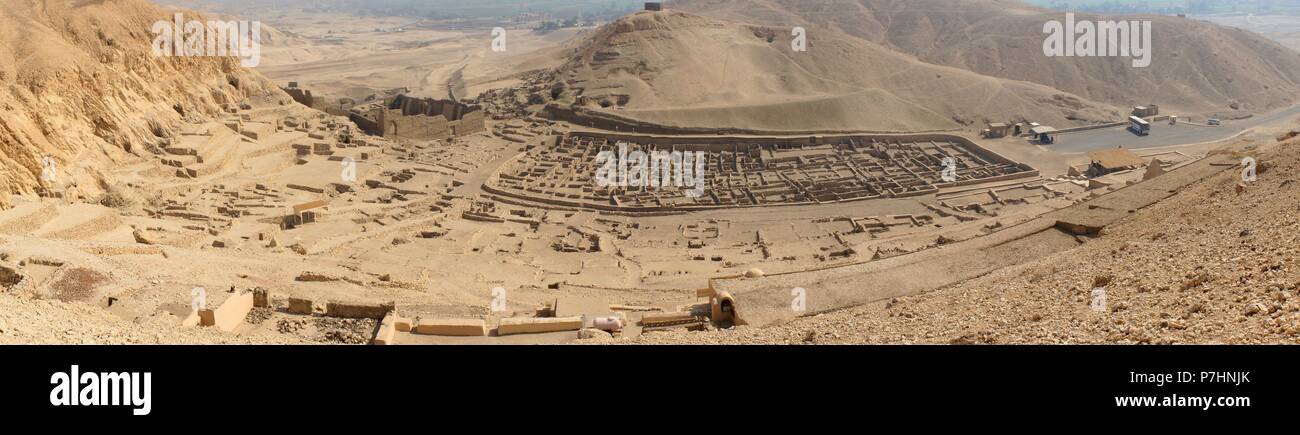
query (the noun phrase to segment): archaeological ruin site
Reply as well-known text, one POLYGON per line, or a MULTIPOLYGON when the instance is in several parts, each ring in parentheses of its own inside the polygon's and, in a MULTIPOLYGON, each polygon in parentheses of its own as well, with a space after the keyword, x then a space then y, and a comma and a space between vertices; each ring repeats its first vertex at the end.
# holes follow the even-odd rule
MULTIPOLYGON (((828 25, 834 18, 781 5, 760 14, 729 1, 650 2, 606 16, 588 12, 573 19, 542 13, 462 18, 389 17, 303 10, 224 9, 186 14, 244 14, 267 21, 261 66, 245 68, 232 58, 151 57, 147 24, 193 4, 126 0, 89 4, 44 0, 49 9, 4 5, 0 20, 39 28, 48 45, 0 38, 0 55, 69 59, 0 67, 5 195, 0 206, 0 343, 166 343, 420 345, 455 344, 908 343, 1115 343, 1300 342, 1292 257, 1285 267, 1229 259, 1289 249, 1262 236, 1278 229, 1172 208, 1181 203, 1216 211, 1294 191, 1271 176, 1294 162, 1300 111, 1300 55, 1275 41, 1184 18, 1158 16, 1158 26, 1192 36, 1166 43, 1149 70, 1083 65, 1129 59, 1043 59, 1013 36, 985 40, 1002 51, 966 47, 978 56, 1005 56, 992 67, 935 49, 968 36, 828 25), (1229 68, 1185 68, 1197 44, 1216 44, 1229 68), (1201 237, 1249 243, 1254 253, 1202 254, 1201 237), (1198 268, 1200 257, 1242 262, 1250 277, 1198 268), (1218 293, 1247 280, 1284 296, 1218 293), (809 40, 800 47, 791 22, 808 22, 809 40), (1037 72, 1052 68, 1082 71, 1066 78, 1037 72), (1221 86, 1204 92, 1190 88, 1209 81, 1221 86), (1171 272, 1131 273, 1155 265, 1171 272)), ((977 20, 1038 23, 1059 13, 1026 4, 1013 13, 978 2, 949 18, 953 32, 977 20)))
MULTIPOLYGON (((923 136, 872 137, 739 138, 674 136, 642 137, 579 132, 555 136, 552 143, 544 143, 504 165, 485 188, 525 201, 533 200, 544 205, 583 207, 614 211, 667 212, 772 205, 821 204, 860 200, 910 197, 936 193, 941 188, 1035 176, 1038 171, 979 147, 967 139, 956 136, 927 138, 923 136), (701 152, 702 177, 705 195, 694 199, 682 190, 661 192, 658 185, 599 187, 594 179, 599 152, 627 154, 628 149, 646 154, 701 152), (955 170, 951 181, 942 179, 945 159, 952 159, 955 170)), ((643 164, 647 176, 662 174, 646 160, 643 164)), ((662 165, 666 171, 671 166, 666 159, 662 165)))

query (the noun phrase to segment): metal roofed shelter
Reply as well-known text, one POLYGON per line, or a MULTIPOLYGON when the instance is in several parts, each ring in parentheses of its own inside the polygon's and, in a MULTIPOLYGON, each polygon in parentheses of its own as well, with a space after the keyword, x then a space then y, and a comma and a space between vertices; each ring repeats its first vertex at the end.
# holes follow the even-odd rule
POLYGON ((1040 125, 1031 128, 1030 133, 1039 141, 1044 144, 1050 144, 1055 142, 1055 136, 1060 132, 1053 127, 1040 125))

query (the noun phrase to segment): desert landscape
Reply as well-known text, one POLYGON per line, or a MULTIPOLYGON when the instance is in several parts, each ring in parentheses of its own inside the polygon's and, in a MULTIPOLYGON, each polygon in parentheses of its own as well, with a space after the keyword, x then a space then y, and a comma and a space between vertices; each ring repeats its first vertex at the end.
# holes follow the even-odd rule
POLYGON ((1010 0, 685 0, 628 4, 593 1, 417 8, 399 1, 15 0, 0 5, 0 227, 0 344, 1059 344, 1300 343, 1300 210, 1292 170, 1300 167, 1300 47, 1288 16, 1077 15, 1077 20, 1149 20, 1151 66, 1133 68, 1128 57, 1050 57, 1043 51, 1043 26, 1066 13, 1010 0), (159 46, 158 28, 189 36, 183 21, 249 23, 257 56, 193 54, 222 44, 210 38, 159 46))

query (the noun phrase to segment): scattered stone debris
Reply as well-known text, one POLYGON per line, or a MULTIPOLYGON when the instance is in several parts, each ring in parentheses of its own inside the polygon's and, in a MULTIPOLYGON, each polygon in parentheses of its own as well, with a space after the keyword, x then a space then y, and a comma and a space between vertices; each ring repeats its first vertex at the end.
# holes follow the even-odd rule
POLYGON ((313 321, 314 327, 321 333, 321 342, 345 344, 368 344, 371 340, 371 334, 378 325, 378 321, 374 319, 343 319, 327 317, 314 317, 313 321))
POLYGON ((272 317, 274 311, 269 308, 260 308, 255 308, 250 311, 245 321, 252 325, 257 325, 261 324, 272 317))
POLYGON ((301 331, 308 326, 308 319, 280 319, 277 323, 277 330, 283 334, 295 334, 301 331))

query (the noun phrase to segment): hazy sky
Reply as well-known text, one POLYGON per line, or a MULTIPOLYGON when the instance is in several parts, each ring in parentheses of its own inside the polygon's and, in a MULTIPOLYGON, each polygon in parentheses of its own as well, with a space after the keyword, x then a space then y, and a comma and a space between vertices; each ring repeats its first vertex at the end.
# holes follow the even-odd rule
POLYGON ((1293 14, 1300 13, 1300 0, 1021 0, 1036 5, 1061 9, 1073 9, 1093 11, 1140 11, 1178 13, 1280 13, 1293 14))
POLYGON ((561 15, 589 14, 632 11, 641 7, 645 0, 154 0, 160 3, 181 6, 201 10, 210 10, 231 13, 250 8, 295 9, 310 9, 398 16, 462 16, 473 17, 513 15, 524 12, 544 12, 561 15))

